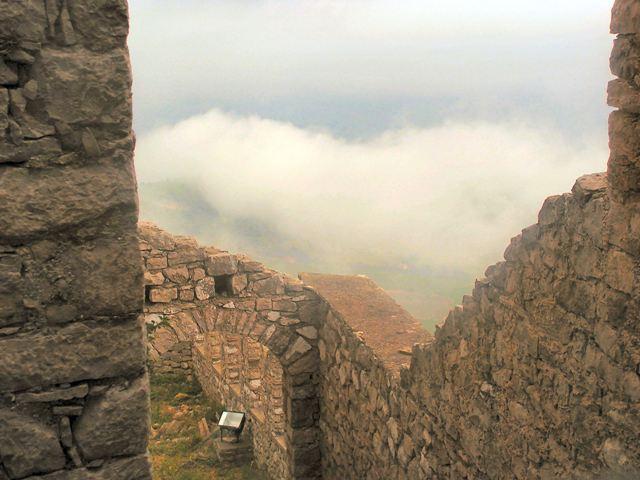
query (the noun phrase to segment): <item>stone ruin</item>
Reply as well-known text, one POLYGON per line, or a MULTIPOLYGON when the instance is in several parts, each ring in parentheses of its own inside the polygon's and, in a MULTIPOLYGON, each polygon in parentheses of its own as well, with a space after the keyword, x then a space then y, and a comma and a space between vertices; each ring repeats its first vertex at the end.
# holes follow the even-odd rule
POLYGON ((616 77, 609 86, 611 152, 607 172, 578 178, 572 192, 546 199, 537 222, 513 239, 503 261, 491 267, 431 337, 367 278, 303 274, 298 282, 246 258, 198 245, 189 239, 171 236, 150 225, 141 225, 139 242, 131 122, 130 75, 126 45, 127 13, 125 0, 0 0, 0 177, 0 479, 97 480, 152 478, 146 457, 148 391, 142 321, 159 324, 149 348, 154 368, 196 375, 206 392, 249 412, 255 457, 275 478, 378 479, 628 479, 640 477, 640 119, 640 0, 615 0, 610 31, 616 35, 610 66, 616 77))
POLYGON ((245 256, 234 255, 211 248, 200 248, 192 238, 174 237, 150 224, 140 224, 141 251, 145 264, 146 301, 145 312, 147 324, 155 324, 150 345, 150 359, 159 373, 182 373, 195 376, 205 392, 229 408, 248 413, 256 458, 274 478, 317 478, 321 471, 318 427, 319 399, 318 313, 319 299, 298 281, 268 269, 245 256))

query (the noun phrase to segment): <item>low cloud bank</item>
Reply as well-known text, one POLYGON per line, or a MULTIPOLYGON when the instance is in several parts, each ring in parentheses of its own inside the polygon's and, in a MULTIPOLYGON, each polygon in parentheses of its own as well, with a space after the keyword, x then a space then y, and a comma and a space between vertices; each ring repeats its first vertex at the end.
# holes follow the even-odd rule
MULTIPOLYGON (((604 170, 607 156, 606 132, 599 138, 576 142, 546 129, 520 124, 450 123, 429 129, 407 128, 389 131, 367 141, 347 141, 321 131, 301 129, 292 125, 253 116, 239 117, 216 110, 143 134, 137 144, 137 169, 140 182, 155 182, 170 179, 188 182, 203 191, 209 203, 225 218, 255 218, 282 233, 338 271, 348 271, 348 265, 401 265, 408 262, 416 266, 481 274, 485 266, 499 259, 511 236, 533 222, 545 196, 568 191, 578 175, 604 170)), ((219 246, 233 248, 232 243, 219 246)))

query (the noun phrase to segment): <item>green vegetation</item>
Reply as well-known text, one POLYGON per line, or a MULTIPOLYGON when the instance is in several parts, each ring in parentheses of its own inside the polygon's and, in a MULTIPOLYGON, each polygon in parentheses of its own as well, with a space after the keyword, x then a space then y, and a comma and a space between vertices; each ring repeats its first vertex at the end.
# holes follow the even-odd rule
POLYGON ((216 417, 224 408, 205 397, 199 385, 183 376, 151 375, 151 419, 152 429, 149 449, 152 463, 154 480, 266 480, 268 476, 249 465, 243 465, 233 468, 223 467, 217 464, 214 442, 211 437, 204 439, 200 436, 198 423, 202 418, 206 418, 210 427, 214 427, 216 417))

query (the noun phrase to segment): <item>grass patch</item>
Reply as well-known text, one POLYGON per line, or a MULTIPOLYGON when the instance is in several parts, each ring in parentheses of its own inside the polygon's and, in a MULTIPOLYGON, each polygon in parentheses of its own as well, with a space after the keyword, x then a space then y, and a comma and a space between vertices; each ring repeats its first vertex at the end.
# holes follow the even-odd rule
POLYGON ((205 396, 197 382, 188 380, 185 376, 160 375, 152 373, 150 377, 151 387, 151 413, 152 433, 149 448, 153 470, 153 480, 268 480, 266 474, 250 465, 242 465, 232 468, 227 468, 217 464, 215 447, 212 439, 202 439, 199 434, 198 421, 205 417, 211 428, 215 423, 216 415, 222 411, 223 407, 205 396))

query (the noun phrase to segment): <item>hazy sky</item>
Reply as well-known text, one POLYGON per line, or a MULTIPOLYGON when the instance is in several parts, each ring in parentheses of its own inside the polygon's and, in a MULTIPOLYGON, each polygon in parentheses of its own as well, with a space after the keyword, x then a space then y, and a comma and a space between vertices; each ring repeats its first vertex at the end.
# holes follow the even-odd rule
MULTIPOLYGON (((280 0, 130 0, 132 20, 130 44, 134 74, 134 114, 138 136, 137 169, 141 183, 180 178, 203 192, 213 208, 226 218, 254 218, 325 258, 326 262, 316 268, 350 273, 356 265, 388 262, 461 271, 472 278, 481 274, 485 265, 499 260, 511 236, 534 221, 545 196, 570 190, 577 175, 606 170, 607 149, 605 90, 609 79, 608 58, 612 42, 608 31, 610 0, 280 0)), ((233 233, 219 231, 220 246, 234 249, 233 233)))
POLYGON ((297 125, 329 128, 338 136, 363 136, 406 124, 431 125, 446 118, 502 119, 506 116, 550 123, 571 133, 599 125, 604 115, 604 85, 608 77, 607 62, 611 41, 608 32, 610 0, 402 0, 315 0, 263 1, 253 0, 130 0, 132 23, 130 42, 135 78, 136 126, 139 132, 215 108, 292 122, 297 125))

